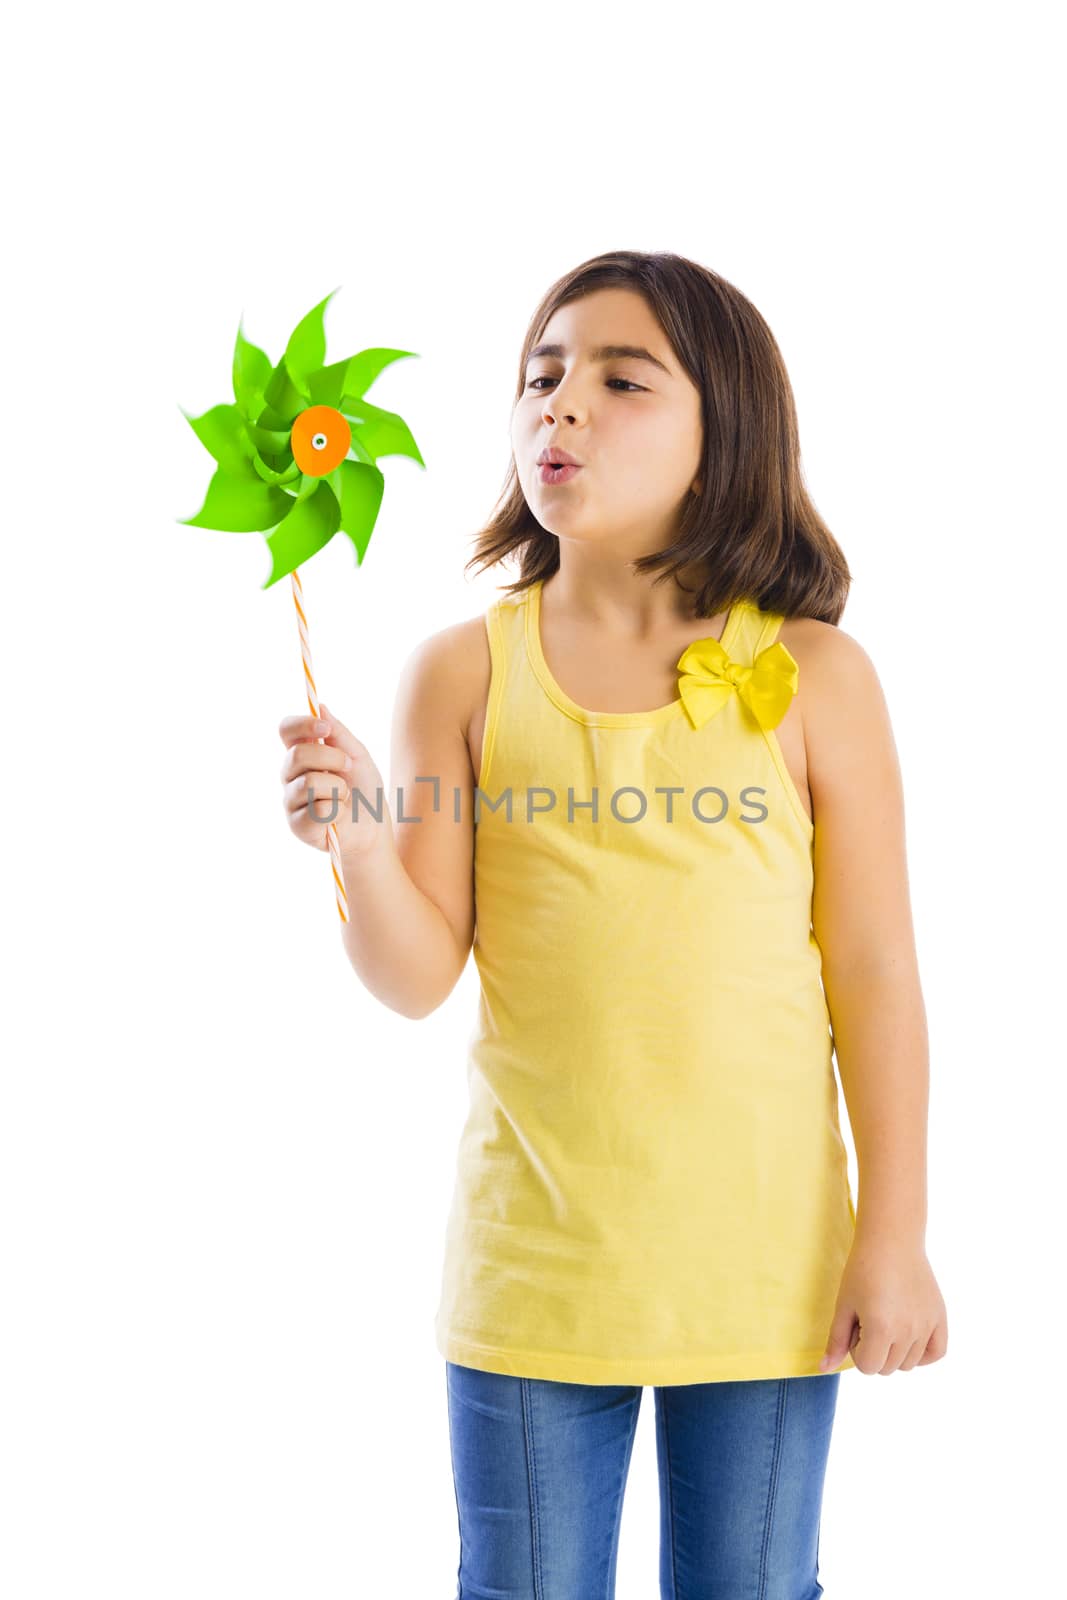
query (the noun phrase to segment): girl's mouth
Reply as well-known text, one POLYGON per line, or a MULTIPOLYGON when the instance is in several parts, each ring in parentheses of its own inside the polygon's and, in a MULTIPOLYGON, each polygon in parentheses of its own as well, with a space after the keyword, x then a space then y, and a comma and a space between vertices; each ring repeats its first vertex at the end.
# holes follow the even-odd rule
POLYGON ((573 465, 554 465, 550 463, 540 464, 539 471, 540 481, 544 484, 552 484, 565 483, 575 476, 583 468, 573 465))

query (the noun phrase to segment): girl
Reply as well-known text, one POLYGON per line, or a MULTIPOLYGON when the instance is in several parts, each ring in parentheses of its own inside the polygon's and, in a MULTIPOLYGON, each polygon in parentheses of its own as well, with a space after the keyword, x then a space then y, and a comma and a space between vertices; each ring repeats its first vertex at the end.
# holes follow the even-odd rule
POLYGON ((622 1499, 644 1385, 655 1386, 663 1596, 814 1600, 824 1473, 841 1371, 890 1374, 939 1360, 947 1345, 945 1306, 925 1253, 927 1042, 908 897, 900 774, 880 682, 864 649, 838 626, 850 583, 848 565, 803 484, 792 390, 774 337, 750 301, 714 273, 678 255, 615 252, 586 262, 550 289, 526 333, 512 418, 513 476, 469 566, 517 558, 520 575, 484 615, 431 636, 408 660, 397 699, 392 755, 401 823, 379 805, 385 786, 367 748, 332 714, 283 720, 285 805, 294 834, 321 849, 336 818, 351 919, 342 932, 350 962, 375 996, 407 1017, 425 1017, 449 995, 473 950, 482 985, 435 1332, 445 1371, 461 1549, 457 1596, 496 1593, 576 1600, 613 1595, 622 1499), (858 1204, 851 1197, 832 1060, 835 1050, 858 1157, 858 1204))

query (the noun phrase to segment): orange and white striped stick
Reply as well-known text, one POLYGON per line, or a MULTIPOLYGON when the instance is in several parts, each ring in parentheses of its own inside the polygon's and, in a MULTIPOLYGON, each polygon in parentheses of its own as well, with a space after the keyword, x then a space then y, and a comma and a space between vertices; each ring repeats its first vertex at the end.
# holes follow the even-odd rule
MULTIPOLYGON (((298 570, 294 569, 291 574, 294 601, 297 613, 307 697, 312 716, 317 719, 321 717, 313 674, 307 621, 302 604, 302 587, 298 570)), ((326 829, 339 913, 343 923, 349 922, 346 894, 343 879, 338 837, 335 825, 331 821, 326 829)), ((321 738, 316 742, 325 743, 325 739, 321 738)))

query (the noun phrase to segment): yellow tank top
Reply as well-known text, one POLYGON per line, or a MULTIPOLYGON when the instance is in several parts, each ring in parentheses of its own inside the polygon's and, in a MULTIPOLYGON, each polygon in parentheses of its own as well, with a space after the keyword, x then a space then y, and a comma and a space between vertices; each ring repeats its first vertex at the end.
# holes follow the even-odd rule
POLYGON ((660 1385, 817 1374, 855 1224, 818 946, 811 923, 814 834, 773 732, 797 687, 799 666, 776 636, 783 618, 742 600, 730 610, 722 638, 691 643, 679 661, 678 699, 653 711, 603 713, 581 708, 554 682, 541 649, 539 584, 488 607, 491 677, 475 814, 475 959, 482 987, 468 1054, 469 1112, 460 1140, 435 1331, 437 1348, 450 1362, 497 1373, 591 1384, 660 1385))

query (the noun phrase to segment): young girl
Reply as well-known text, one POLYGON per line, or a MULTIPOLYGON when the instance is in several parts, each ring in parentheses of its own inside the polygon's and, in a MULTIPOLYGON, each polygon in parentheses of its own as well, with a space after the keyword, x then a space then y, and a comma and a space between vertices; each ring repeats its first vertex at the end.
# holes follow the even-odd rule
POLYGON ((676 255, 617 252, 589 260, 553 287, 535 313, 524 344, 512 424, 514 477, 470 564, 518 559, 519 577, 484 614, 426 639, 404 667, 391 752, 400 821, 371 813, 386 788, 367 748, 332 714, 283 720, 285 803, 294 834, 321 849, 336 818, 351 919, 342 932, 350 962, 375 996, 407 1017, 425 1017, 450 994, 473 948, 482 988, 435 1331, 445 1370, 461 1550, 457 1592, 581 1600, 613 1595, 621 1505, 644 1385, 655 1386, 663 1597, 816 1598, 822 1487, 841 1370, 888 1374, 937 1361, 947 1350, 946 1309, 925 1253, 927 1042, 909 907, 900 776, 882 690, 867 653, 839 625, 851 574, 803 485, 793 395, 776 341, 752 303, 712 271, 676 255), (835 1051, 858 1155, 858 1204, 852 1204, 832 1060, 835 1051))

